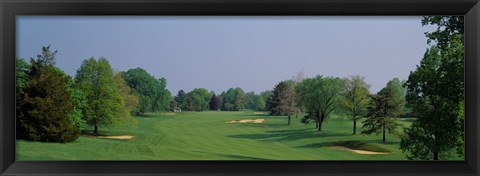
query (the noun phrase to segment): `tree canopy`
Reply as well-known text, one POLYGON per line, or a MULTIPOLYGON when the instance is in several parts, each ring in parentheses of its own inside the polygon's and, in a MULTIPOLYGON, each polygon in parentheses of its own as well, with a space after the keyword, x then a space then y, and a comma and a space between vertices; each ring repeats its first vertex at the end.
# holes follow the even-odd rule
POLYGON ((370 102, 369 95, 369 91, 370 85, 365 82, 364 77, 357 75, 347 77, 345 80, 345 91, 343 94, 342 104, 345 109, 352 115, 353 123, 353 134, 356 134, 356 123, 359 116, 363 114, 364 115, 370 102))
POLYGON ((342 79, 335 77, 324 77, 319 75, 313 78, 307 78, 298 84, 296 89, 296 93, 299 97, 298 99, 304 107, 307 112, 312 115, 316 117, 316 126, 320 132, 321 128, 323 122, 327 119, 329 115, 335 108, 338 102, 339 96, 342 91, 344 82, 342 79))
MULTIPOLYGON (((61 71, 54 66, 55 60, 55 52, 51 52, 48 47, 42 47, 42 54, 37 56, 37 59, 31 59, 31 68, 28 72, 28 77, 25 86, 18 97, 17 102, 17 137, 21 139, 25 139, 37 141, 54 142, 70 142, 75 140, 80 136, 80 131, 69 116, 73 109, 72 97, 69 91, 69 81, 67 76, 61 71)), ((20 64, 20 69, 16 68, 25 74, 25 65, 20 64)))
POLYGON ((121 121, 120 117, 123 115, 125 103, 121 96, 116 82, 114 78, 113 71, 108 60, 105 58, 99 58, 98 60, 92 57, 83 61, 75 76, 75 86, 84 92, 88 103, 84 112, 87 123, 94 126, 93 134, 98 135, 98 126, 109 126, 119 124, 121 121))
POLYGON ((464 47, 463 16, 437 16, 435 17, 425 17, 422 21, 422 25, 438 25, 437 31, 426 33, 429 43, 433 44, 425 53, 415 71, 411 72, 406 83, 407 91, 407 100, 412 106, 417 118, 410 127, 404 130, 405 135, 402 138, 400 147, 409 159, 423 159, 430 160, 447 159, 455 153, 459 156, 463 156, 464 152, 464 117, 463 113, 464 105, 464 47))
POLYGON ((157 79, 151 75, 145 70, 141 68, 137 68, 133 69, 130 69, 123 74, 123 78, 131 88, 132 88, 138 93, 139 97, 139 104, 135 110, 136 113, 143 114, 146 112, 150 112, 167 111, 170 105, 170 98, 171 94, 166 88, 166 79, 162 78, 161 79, 157 79))

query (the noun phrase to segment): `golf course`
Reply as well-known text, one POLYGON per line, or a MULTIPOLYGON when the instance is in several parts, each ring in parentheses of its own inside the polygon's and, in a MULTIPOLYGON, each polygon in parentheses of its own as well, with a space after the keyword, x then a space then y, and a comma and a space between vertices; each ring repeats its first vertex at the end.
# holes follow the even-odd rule
MULTIPOLYGON (((324 124, 322 131, 315 130, 315 123, 305 124, 300 122, 300 118, 293 117, 290 125, 287 125, 287 116, 269 116, 267 112, 245 111, 231 112, 215 111, 193 112, 149 113, 135 118, 136 122, 115 127, 99 129, 101 136, 88 135, 93 127, 87 127, 76 141, 68 143, 51 143, 17 140, 17 160, 24 160, 180 160, 405 160, 405 156, 399 148, 400 139, 393 135, 387 135, 387 141, 383 144, 381 135, 352 135, 352 122, 351 118, 332 115, 324 124), (255 121, 255 119, 265 119, 255 121)), ((407 127, 414 119, 404 119, 398 118, 398 122, 407 127)), ((356 124, 358 129, 362 129, 360 125, 356 124)))

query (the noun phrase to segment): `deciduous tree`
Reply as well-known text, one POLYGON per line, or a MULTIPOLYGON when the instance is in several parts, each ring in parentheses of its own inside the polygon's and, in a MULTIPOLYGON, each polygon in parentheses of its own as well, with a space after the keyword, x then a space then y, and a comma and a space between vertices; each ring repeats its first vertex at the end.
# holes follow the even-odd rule
POLYGON ((322 124, 325 120, 335 108, 336 104, 338 103, 339 95, 342 91, 343 85, 343 80, 339 78, 333 77, 324 77, 319 75, 313 78, 309 78, 305 79, 297 85, 296 92, 299 97, 298 99, 302 104, 304 106, 308 113, 316 117, 316 126, 318 129, 318 131, 321 131, 322 124))
POLYGON ((369 91, 370 85, 365 82, 364 78, 358 75, 353 76, 349 76, 348 78, 345 78, 345 90, 343 95, 342 104, 345 109, 352 115, 353 123, 353 134, 356 134, 356 123, 359 116, 365 113, 369 104, 369 91))
POLYGON ((85 93, 88 103, 87 107, 85 109, 85 119, 87 123, 94 126, 93 134, 98 136, 98 126, 107 126, 116 125, 121 122, 121 116, 124 115, 124 109, 125 103, 121 96, 116 82, 114 78, 113 71, 108 60, 105 58, 100 58, 97 60, 93 57, 83 61, 75 76, 75 86, 85 93))

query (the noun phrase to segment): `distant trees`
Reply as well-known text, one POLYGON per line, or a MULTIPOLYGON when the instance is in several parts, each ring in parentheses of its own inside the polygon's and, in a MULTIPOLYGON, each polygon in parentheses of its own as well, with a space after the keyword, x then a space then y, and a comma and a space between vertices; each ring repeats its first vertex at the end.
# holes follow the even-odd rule
POLYGON ((198 111, 202 111, 210 109, 209 108, 209 103, 212 96, 208 90, 204 88, 195 88, 192 92, 188 94, 191 98, 192 102, 192 110, 198 111))
POLYGON ((222 106, 222 110, 229 111, 239 111, 245 109, 245 94, 243 90, 241 88, 237 87, 238 88, 231 88, 226 91, 228 92, 222 92, 221 96, 223 97, 222 106))
POLYGON ((257 101, 257 110, 262 111, 266 111, 267 109, 267 103, 269 98, 270 100, 270 96, 271 97, 273 93, 272 92, 267 90, 268 91, 264 91, 259 94, 257 101))
POLYGON ((345 90, 342 103, 343 107, 352 115, 353 123, 353 134, 356 134, 356 123, 359 116, 366 112, 369 101, 369 91, 370 85, 365 82, 363 77, 358 75, 354 75, 356 76, 351 76, 345 79, 345 90))
POLYGON ((17 101, 17 137, 20 139, 25 139, 37 141, 54 142, 68 142, 73 141, 79 137, 80 133, 79 128, 75 126, 72 120, 69 116, 73 109, 72 97, 69 91, 69 81, 66 75, 54 66, 56 52, 50 52, 50 46, 42 47, 42 54, 37 56, 37 59, 31 59, 31 67, 28 72, 28 64, 17 59, 17 72, 20 72, 20 85, 17 85, 19 95, 17 101))
POLYGON ((166 88, 166 79, 163 78, 159 79, 155 78, 142 68, 136 68, 134 69, 130 69, 123 74, 123 78, 131 88, 132 88, 138 93, 140 101, 138 106, 134 111, 138 114, 143 114, 146 112, 150 112, 167 111, 170 106, 170 92, 166 88))
POLYGON ((301 103, 307 112, 313 116, 315 116, 316 122, 316 128, 321 131, 322 124, 334 109, 338 102, 339 96, 342 91, 343 87, 343 80, 339 78, 331 77, 324 77, 319 75, 313 78, 307 78, 298 84, 296 89, 296 93, 299 97, 297 100, 301 103))
POLYGON ((209 110, 217 111, 218 110, 221 108, 221 104, 220 97, 216 95, 215 94, 213 91, 211 93, 212 95, 210 99, 209 106, 209 110))
POLYGON ((429 43, 432 41, 436 42, 426 52, 415 71, 411 72, 406 83, 407 91, 407 100, 412 106, 417 118, 410 127, 404 130, 404 135, 401 140, 400 147, 409 159, 417 159, 432 160, 446 159, 455 154, 459 156, 464 156, 464 53, 463 16, 434 16, 430 17, 424 17, 422 21, 422 25, 437 25, 437 30, 426 34, 429 43))
POLYGON ((245 95, 245 109, 250 109, 254 110, 257 109, 258 95, 256 95, 252 90, 251 92, 247 92, 245 95))
POLYGON ((85 108, 84 117, 88 124, 94 126, 93 134, 98 136, 98 126, 109 126, 118 124, 120 121, 119 117, 124 116, 124 109, 125 103, 121 96, 114 78, 112 69, 109 62, 106 58, 99 58, 97 61, 94 57, 83 61, 75 76, 75 82, 74 86, 84 92, 88 103, 85 108))
POLYGON ((186 110, 186 92, 185 94, 184 90, 179 90, 177 94, 174 98, 176 102, 176 106, 182 109, 182 110, 186 110))
POLYGON ((397 134, 396 128, 400 126, 396 121, 396 117, 401 111, 402 106, 401 101, 402 97, 397 96, 395 84, 398 79, 394 79, 388 82, 387 86, 381 90, 375 95, 371 95, 372 104, 368 108, 367 119, 363 122, 363 126, 364 130, 360 133, 369 135, 373 133, 377 134, 382 133, 383 135, 382 141, 386 143, 386 132, 393 134, 397 134))

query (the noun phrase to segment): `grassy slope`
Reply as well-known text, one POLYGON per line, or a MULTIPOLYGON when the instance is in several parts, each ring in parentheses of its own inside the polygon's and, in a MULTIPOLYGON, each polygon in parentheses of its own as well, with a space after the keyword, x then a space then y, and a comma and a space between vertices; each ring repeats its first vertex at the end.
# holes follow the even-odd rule
MULTIPOLYGON (((274 117, 254 114, 251 110, 244 112, 189 112, 157 114, 150 114, 138 118, 138 124, 113 128, 100 128, 100 133, 108 135, 132 135, 136 137, 130 140, 100 139, 87 136, 82 136, 74 142, 65 144, 33 142, 20 140, 17 141, 17 159, 24 160, 41 160, 45 159, 66 160, 194 160, 268 159, 285 160, 375 160, 401 160, 405 159, 399 148, 399 138, 387 134, 387 144, 382 144, 380 135, 376 136, 352 135, 352 123, 350 119, 334 118, 329 119, 323 126, 322 132, 317 132, 313 124, 302 124, 294 117, 290 126, 286 125, 286 117, 274 117), (356 154, 352 152, 339 150, 328 147, 339 141, 351 141, 354 140, 361 141, 369 146, 389 150, 392 154, 382 155, 366 155, 356 154), (266 118, 265 124, 229 124, 223 122, 228 120, 249 119, 266 118)), ((358 130, 361 130, 361 123, 358 123, 358 130)), ((407 126, 410 122, 401 122, 407 126)))

